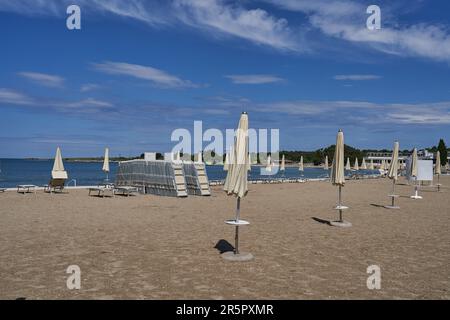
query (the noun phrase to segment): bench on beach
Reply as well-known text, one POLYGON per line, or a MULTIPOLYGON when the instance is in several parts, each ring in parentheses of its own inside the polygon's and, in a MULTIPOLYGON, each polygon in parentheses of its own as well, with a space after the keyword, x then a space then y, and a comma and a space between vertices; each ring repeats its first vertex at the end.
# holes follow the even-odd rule
POLYGON ((137 187, 123 186, 118 186, 120 187, 115 187, 114 194, 118 194, 119 193, 123 195, 123 196, 127 196, 127 197, 135 193, 138 193, 138 189, 137 187))
POLYGON ((37 186, 35 185, 18 185, 17 188, 17 192, 20 193, 24 193, 22 194, 29 193, 36 193, 36 190, 37 186))

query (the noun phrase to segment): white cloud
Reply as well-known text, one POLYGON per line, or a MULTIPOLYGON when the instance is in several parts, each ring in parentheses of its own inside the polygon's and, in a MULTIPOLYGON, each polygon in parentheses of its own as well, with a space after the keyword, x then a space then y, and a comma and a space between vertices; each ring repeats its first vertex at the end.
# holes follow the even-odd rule
POLYGON ((350 75, 336 75, 332 78, 339 81, 348 81, 346 80, 353 81, 359 81, 372 80, 376 80, 381 78, 381 76, 375 75, 371 75, 354 74, 350 75))
POLYGON ((99 89, 101 86, 97 84, 87 83, 85 84, 83 84, 80 89, 81 92, 87 92, 99 89))
POLYGON ((65 79, 61 77, 60 76, 34 72, 19 72, 18 75, 37 84, 44 86, 58 88, 63 87, 65 79))
POLYGON ((0 88, 0 103, 10 104, 23 105, 30 105, 34 103, 33 99, 23 94, 13 90, 5 88, 0 88))
POLYGON ((278 82, 285 80, 281 78, 273 75, 258 74, 254 74, 252 75, 230 75, 224 76, 229 79, 235 84, 264 84, 278 82))
POLYGON ((121 62, 107 62, 93 64, 94 68, 99 71, 109 74, 130 76, 139 79, 149 81, 158 86, 169 88, 195 88, 200 86, 188 80, 183 80, 176 76, 168 74, 167 72, 148 66, 146 66, 121 62))
POLYGON ((305 47, 299 46, 297 38, 293 33, 288 26, 288 21, 283 18, 277 18, 270 14, 266 11, 259 8, 250 10, 238 5, 234 5, 222 0, 175 0, 174 4, 177 19, 190 26, 201 29, 207 29, 211 33, 217 32, 223 34, 234 36, 251 41, 257 44, 266 45, 280 50, 297 51, 306 51, 305 47))
MULTIPOLYGON (((321 31, 324 35, 355 43, 368 45, 376 50, 395 55, 428 58, 433 60, 450 62, 450 32, 448 27, 423 23, 409 26, 392 26, 382 23, 382 29, 371 31, 366 28, 365 21, 367 17, 365 6, 354 1, 345 0, 341 1, 330 1, 318 0, 314 1, 298 0, 266 0, 274 5, 290 11, 302 12, 307 15, 312 26, 321 31)), ((388 4, 381 7, 382 17, 390 13, 388 4)))
MULTIPOLYGON (((286 19, 275 17, 261 8, 247 9, 237 1, 219 0, 182 0, 160 1, 132 0, 112 0, 108 1, 98 0, 78 0, 77 4, 88 10, 89 14, 96 13, 104 13, 111 14, 121 17, 136 20, 157 28, 161 27, 185 25, 202 31, 206 34, 215 38, 221 35, 226 35, 247 40, 253 43, 270 47, 280 50, 297 51, 307 51, 305 45, 299 45, 298 31, 292 32, 289 27, 286 19)), ((64 15, 66 7, 74 1, 66 0, 18 0, 12 1, 0 0, 0 11, 11 11, 22 14, 33 15, 41 15, 46 14, 54 16, 64 15)))

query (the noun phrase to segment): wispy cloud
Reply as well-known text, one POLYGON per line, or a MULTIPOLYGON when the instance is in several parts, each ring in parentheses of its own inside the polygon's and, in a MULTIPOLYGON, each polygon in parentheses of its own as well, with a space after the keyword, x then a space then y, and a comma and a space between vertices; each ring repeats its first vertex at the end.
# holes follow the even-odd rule
POLYGON ((152 83, 161 87, 170 88, 196 88, 201 86, 188 80, 185 80, 161 70, 152 67, 122 62, 112 62, 108 61, 106 62, 93 64, 94 68, 98 71, 109 74, 130 76, 139 79, 149 81, 152 83))
POLYGON ((101 88, 101 86, 97 84, 89 83, 85 83, 87 84, 83 84, 80 88, 80 91, 83 92, 89 92, 101 88))
POLYGON ((64 78, 56 75, 47 74, 43 73, 31 72, 19 72, 18 75, 39 85, 50 87, 59 88, 64 86, 64 78))
POLYGON ((4 104, 25 105, 30 105, 34 104, 34 103, 33 99, 24 94, 21 93, 7 88, 0 88, 0 103, 4 104))
POLYGON ((353 81, 361 81, 372 80, 376 80, 381 78, 382 77, 377 75, 373 75, 367 74, 368 75, 357 74, 354 74, 350 75, 336 75, 332 78, 335 80, 342 81, 348 81, 346 80, 353 81))
POLYGON ((248 40, 257 44, 266 45, 280 50, 297 51, 307 51, 306 46, 300 46, 298 42, 298 37, 291 30, 288 25, 288 21, 283 18, 277 18, 261 8, 251 9, 247 9, 240 5, 220 0, 212 0, 208 1, 200 0, 174 0, 173 5, 177 19, 185 24, 195 28, 219 32, 223 34, 237 37, 248 40))
MULTIPOLYGON (((215 38, 221 35, 240 38, 256 44, 271 47, 278 50, 299 52, 308 51, 306 44, 299 44, 299 30, 293 31, 289 28, 287 19, 276 17, 261 8, 247 9, 242 3, 222 0, 182 0, 160 1, 130 0, 113 0, 109 1, 93 0, 78 0, 77 4, 83 7, 88 8, 90 12, 105 13, 139 21, 154 27, 170 27, 183 25, 201 31, 206 35, 211 35, 215 38)), ((54 16, 65 14, 64 8, 73 2, 68 0, 18 0, 12 1, 0 0, 0 11, 12 11, 18 13, 30 15, 41 15, 46 14, 54 16)))
MULTIPOLYGON (((403 26, 393 23, 391 25, 383 24, 381 30, 372 31, 367 29, 364 22, 366 6, 355 1, 346 0, 340 1, 317 0, 313 2, 305 0, 266 0, 274 5, 290 11, 301 12, 307 15, 311 26, 321 31, 324 35, 344 40, 352 43, 365 44, 379 51, 389 54, 419 57, 442 61, 450 62, 450 33, 449 26, 443 26, 424 23, 403 26)), ((382 8, 383 15, 387 15, 390 9, 389 5, 384 4, 382 8)))
POLYGON ((252 75, 226 75, 225 77, 229 79, 235 84, 264 84, 277 82, 284 81, 284 79, 273 75, 259 74, 254 74, 252 75))

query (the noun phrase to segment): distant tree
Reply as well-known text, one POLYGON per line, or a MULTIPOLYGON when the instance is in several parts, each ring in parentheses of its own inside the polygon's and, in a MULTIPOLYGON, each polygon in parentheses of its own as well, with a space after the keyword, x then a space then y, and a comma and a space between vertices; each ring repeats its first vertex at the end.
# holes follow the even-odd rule
POLYGON ((440 153, 441 165, 444 166, 447 164, 447 160, 448 154, 447 148, 443 139, 440 139, 437 149, 438 149, 440 153))

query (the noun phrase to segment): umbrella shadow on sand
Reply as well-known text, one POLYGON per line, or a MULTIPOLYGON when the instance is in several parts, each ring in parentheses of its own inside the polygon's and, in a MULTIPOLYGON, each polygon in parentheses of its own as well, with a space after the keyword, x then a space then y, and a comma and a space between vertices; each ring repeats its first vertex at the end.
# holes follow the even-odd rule
POLYGON ((322 219, 317 217, 312 217, 313 220, 320 223, 328 225, 331 225, 331 221, 322 219))
POLYGON ((233 245, 232 245, 227 241, 223 239, 222 239, 218 241, 214 248, 218 250, 220 253, 221 254, 227 252, 233 252, 234 250, 235 249, 233 245))

